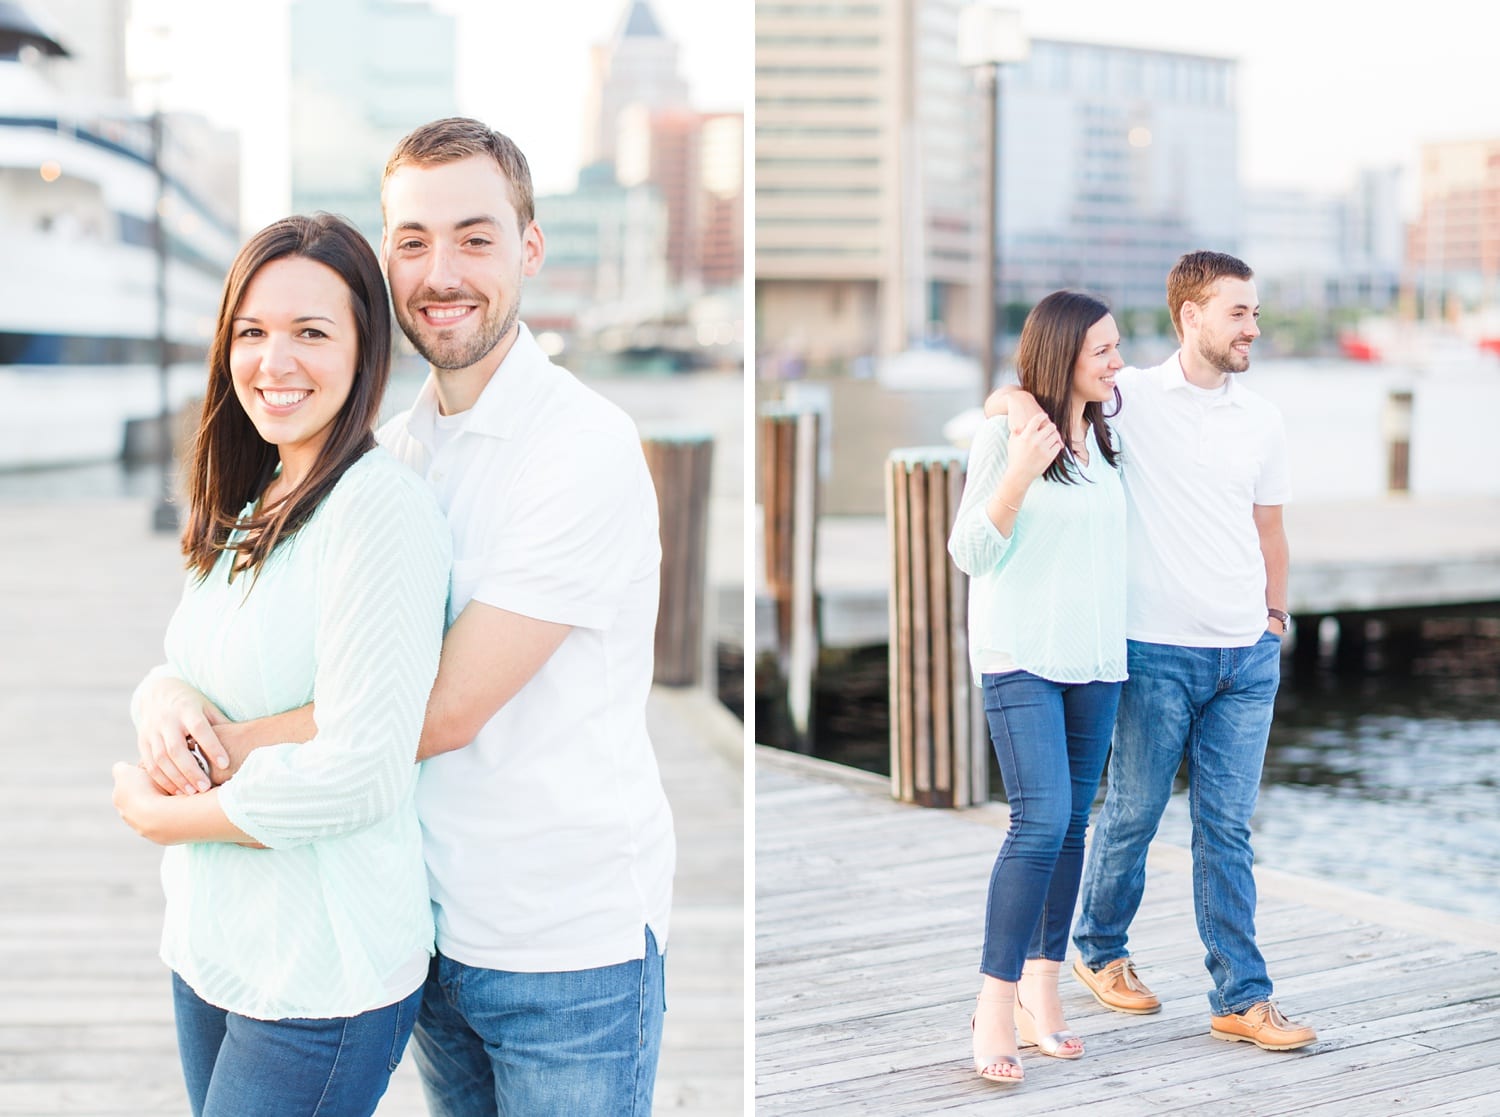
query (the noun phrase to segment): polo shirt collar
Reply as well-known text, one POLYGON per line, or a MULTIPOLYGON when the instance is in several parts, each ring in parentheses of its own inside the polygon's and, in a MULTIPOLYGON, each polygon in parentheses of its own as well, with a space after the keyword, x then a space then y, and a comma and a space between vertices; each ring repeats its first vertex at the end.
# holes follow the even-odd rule
MULTIPOLYGON (((509 439, 515 436, 532 400, 539 393, 552 366, 525 324, 518 322, 517 338, 468 413, 461 430, 502 439, 509 439)), ((434 374, 430 371, 413 404, 407 423, 408 433, 430 451, 439 410, 434 374)))
MULTIPOLYGON (((1180 389, 1184 390, 1194 387, 1187 379, 1181 361, 1180 347, 1162 366, 1162 389, 1170 391, 1180 389)), ((1244 401, 1236 384, 1238 374, 1228 374, 1222 395, 1212 406, 1244 406, 1244 401)))

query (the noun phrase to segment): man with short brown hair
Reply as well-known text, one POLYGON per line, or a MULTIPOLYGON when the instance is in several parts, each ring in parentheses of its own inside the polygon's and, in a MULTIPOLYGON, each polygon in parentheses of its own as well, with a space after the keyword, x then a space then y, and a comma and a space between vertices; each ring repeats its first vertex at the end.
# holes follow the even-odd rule
POLYGON ((544 238, 533 215, 530 169, 512 141, 478 121, 457 118, 425 124, 399 142, 382 180, 383 259, 397 321, 432 369, 412 408, 381 428, 381 443, 427 479, 447 515, 455 546, 449 627, 424 729, 418 805, 437 930, 437 948, 416 1029, 417 1056, 430 1106, 437 1117, 506 1114, 614 1117, 649 1114, 664 1012, 663 972, 675 855, 672 821, 647 731, 660 556, 656 499, 637 431, 626 414, 548 359, 518 316, 522 287, 544 262, 544 238))
POLYGON ((1157 1000, 1134 973, 1125 938, 1144 891, 1146 855, 1184 757, 1188 768, 1195 911, 1213 985, 1211 1034, 1281 1051, 1314 1043, 1315 1031, 1289 1022, 1271 1001, 1272 985, 1255 938, 1255 890, 1249 834, 1279 679, 1281 641, 1286 629, 1288 550, 1281 515, 1288 491, 1283 422, 1273 406, 1238 382, 1258 333, 1259 304, 1250 268, 1232 255, 1196 251, 1181 258, 1167 279, 1169 308, 1182 348, 1155 370, 1122 369, 1117 378, 1123 405, 1112 421, 1121 438, 1127 505, 1127 680, 1117 716, 1106 798, 1090 849, 1074 940, 1080 951, 1073 972, 1104 1006, 1127 1012, 1155 1011, 1157 1000))

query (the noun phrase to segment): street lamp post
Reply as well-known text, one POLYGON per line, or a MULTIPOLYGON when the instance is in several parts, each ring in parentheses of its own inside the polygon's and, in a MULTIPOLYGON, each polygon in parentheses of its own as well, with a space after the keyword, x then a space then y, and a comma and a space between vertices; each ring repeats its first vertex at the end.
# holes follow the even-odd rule
POLYGON ((179 511, 173 500, 173 444, 169 382, 171 358, 168 305, 168 238, 166 224, 168 202, 165 89, 170 71, 168 61, 169 27, 164 23, 134 25, 130 81, 142 94, 149 91, 149 113, 135 116, 149 126, 150 164, 155 180, 155 201, 151 232, 155 260, 156 344, 158 379, 157 455, 159 470, 159 493, 150 513, 154 531, 174 534, 179 528, 179 511))
POLYGON ((983 216, 981 221, 984 266, 980 302, 980 404, 994 387, 997 329, 998 278, 1000 263, 999 240, 999 148, 1001 69, 1004 64, 1024 61, 1029 55, 1029 42, 1022 29, 1019 12, 978 1, 961 9, 959 31, 959 54, 961 64, 975 72, 985 99, 985 166, 983 216))
POLYGON ((998 279, 1000 256, 998 243, 999 229, 998 136, 999 116, 998 112, 1000 63, 990 62, 979 67, 980 82, 986 105, 984 116, 986 135, 985 149, 984 214, 981 224, 985 247, 982 289, 980 366, 981 370, 980 399, 981 407, 994 385, 995 376, 998 279))
POLYGON ((158 105, 150 117, 152 165, 156 180, 156 198, 153 238, 156 262, 157 345, 159 367, 159 403, 158 452, 160 471, 160 484, 157 502, 152 512, 152 527, 156 532, 175 533, 179 528, 178 509, 172 501, 172 472, 173 450, 169 390, 170 346, 168 331, 167 278, 168 253, 165 220, 167 205, 166 175, 163 158, 164 138, 163 112, 158 105))

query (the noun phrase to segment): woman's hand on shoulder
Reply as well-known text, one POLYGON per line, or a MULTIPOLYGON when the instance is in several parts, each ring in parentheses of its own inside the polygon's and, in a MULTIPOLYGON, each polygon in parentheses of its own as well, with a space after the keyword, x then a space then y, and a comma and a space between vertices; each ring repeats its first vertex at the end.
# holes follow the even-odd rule
POLYGON ((1008 472, 1028 484, 1043 475, 1062 449, 1062 442, 1059 432, 1045 413, 1039 412, 1029 420, 1011 429, 1008 445, 1008 472))

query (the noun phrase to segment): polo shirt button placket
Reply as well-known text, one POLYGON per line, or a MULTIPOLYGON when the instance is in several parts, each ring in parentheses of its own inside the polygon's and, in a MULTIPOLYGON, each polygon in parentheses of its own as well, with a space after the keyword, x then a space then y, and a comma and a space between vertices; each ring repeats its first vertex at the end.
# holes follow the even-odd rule
POLYGON ((1198 414, 1198 447, 1196 460, 1199 464, 1212 465, 1215 459, 1214 448, 1216 442, 1215 429, 1219 424, 1215 423, 1213 417, 1221 401, 1216 400, 1205 406, 1200 406, 1198 414))

